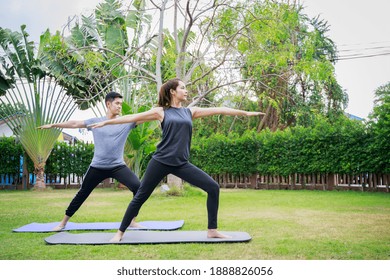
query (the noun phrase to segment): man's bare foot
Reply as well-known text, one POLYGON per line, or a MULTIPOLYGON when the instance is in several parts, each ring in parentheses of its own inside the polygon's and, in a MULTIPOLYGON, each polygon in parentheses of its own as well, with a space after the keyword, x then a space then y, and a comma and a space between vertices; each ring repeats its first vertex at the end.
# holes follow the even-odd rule
POLYGON ((109 242, 112 243, 117 243, 121 241, 123 237, 124 234, 125 233, 118 230, 114 237, 112 239, 111 238, 109 242))
POLYGON ((231 238, 231 236, 225 235, 219 232, 215 229, 209 229, 207 233, 207 237, 210 238, 227 238, 225 239, 231 238))
POLYGON ((67 225, 60 224, 58 225, 51 230, 53 231, 62 231, 65 227, 67 225))

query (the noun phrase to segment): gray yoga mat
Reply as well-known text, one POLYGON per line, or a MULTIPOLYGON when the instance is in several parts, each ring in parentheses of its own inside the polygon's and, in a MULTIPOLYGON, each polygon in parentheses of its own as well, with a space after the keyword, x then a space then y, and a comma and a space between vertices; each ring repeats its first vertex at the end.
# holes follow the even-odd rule
MULTIPOLYGON (((120 224, 119 222, 106 222, 84 223, 80 223, 68 222, 66 226, 62 231, 81 230, 115 230, 119 228, 120 224)), ((144 221, 138 223, 144 228, 129 228, 129 230, 167 230, 167 231, 180 229, 184 225, 184 220, 178 220, 176 221, 144 221)), ((59 222, 52 222, 50 223, 31 223, 18 228, 13 230, 13 232, 53 232, 53 228, 59 224, 59 222)))
POLYGON ((184 243, 206 243, 247 242, 251 240, 251 236, 245 232, 234 232, 226 231, 221 233, 231 236, 231 238, 207 238, 207 231, 132 231, 130 232, 126 232, 122 240, 117 243, 110 243, 109 240, 113 237, 115 233, 100 232, 80 233, 74 234, 76 233, 61 232, 45 238, 46 243, 52 245, 66 244, 81 245, 100 245, 113 244, 117 245, 132 244, 161 244, 184 243))

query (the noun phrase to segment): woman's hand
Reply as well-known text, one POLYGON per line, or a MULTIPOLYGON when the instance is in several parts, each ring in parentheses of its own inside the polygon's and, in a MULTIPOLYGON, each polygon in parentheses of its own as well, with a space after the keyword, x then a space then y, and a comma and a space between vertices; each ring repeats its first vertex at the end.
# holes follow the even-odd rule
POLYGON ((256 116, 265 115, 265 113, 261 112, 247 112, 247 116, 256 116))
POLYGON ((105 121, 101 121, 103 122, 100 122, 88 125, 87 127, 91 129, 94 128, 98 128, 102 127, 106 125, 105 121))

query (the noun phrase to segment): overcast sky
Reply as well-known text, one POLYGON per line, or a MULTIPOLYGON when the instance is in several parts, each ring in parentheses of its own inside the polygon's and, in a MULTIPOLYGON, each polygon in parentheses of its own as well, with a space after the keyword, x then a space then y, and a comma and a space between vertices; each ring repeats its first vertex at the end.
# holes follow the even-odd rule
MULTIPOLYGON (((349 105, 346 112, 366 118, 373 108, 374 92, 378 87, 390 81, 390 25, 387 14, 390 10, 390 1, 384 0, 359 1, 353 0, 301 0, 305 8, 305 13, 312 17, 319 15, 329 23, 330 31, 328 35, 338 46, 340 57, 352 56, 351 59, 340 60, 336 65, 336 74, 339 82, 349 95, 349 105), (361 56, 369 56, 364 58, 361 56)), ((66 0, 62 1, 42 0, 0 0, 0 26, 4 28, 10 28, 18 31, 20 24, 26 24, 28 32, 33 40, 38 42, 38 38, 48 27, 51 32, 62 29, 70 16, 83 14, 88 16, 101 0, 66 0)), ((128 0, 123 2, 128 4, 128 0)), ((76 113, 76 117, 81 116, 76 113)))
POLYGON ((305 0, 304 3, 306 14, 314 16, 320 14, 323 19, 327 20, 330 25, 329 37, 337 44, 340 58, 349 56, 354 58, 342 60, 338 61, 335 67, 338 81, 347 92, 349 96, 349 105, 346 112, 365 118, 372 111, 374 99, 374 92, 380 86, 390 82, 390 23, 388 14, 390 10, 390 1, 386 0, 357 1, 355 0, 305 0), (362 58, 364 55, 369 57, 362 58))

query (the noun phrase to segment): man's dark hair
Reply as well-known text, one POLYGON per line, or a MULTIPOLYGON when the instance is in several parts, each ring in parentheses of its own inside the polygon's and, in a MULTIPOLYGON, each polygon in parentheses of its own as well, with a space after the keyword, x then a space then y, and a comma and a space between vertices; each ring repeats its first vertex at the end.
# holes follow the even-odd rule
POLYGON ((105 99, 105 103, 109 102, 113 102, 115 99, 116 98, 122 98, 124 97, 120 94, 116 92, 110 92, 106 95, 105 99))

